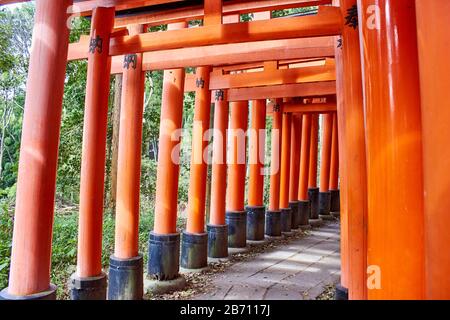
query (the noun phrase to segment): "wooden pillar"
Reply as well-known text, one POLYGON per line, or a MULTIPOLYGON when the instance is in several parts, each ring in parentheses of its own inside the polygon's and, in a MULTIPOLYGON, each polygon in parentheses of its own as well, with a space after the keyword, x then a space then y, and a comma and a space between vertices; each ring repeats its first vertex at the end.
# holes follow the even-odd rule
POLYGON ((255 100, 251 102, 251 125, 249 151, 249 174, 248 197, 248 205, 246 209, 247 213, 247 239, 251 241, 260 241, 264 240, 265 209, 264 202, 264 173, 266 121, 266 100, 255 100))
POLYGON ((229 136, 229 143, 227 203, 226 221, 228 226, 228 244, 230 248, 242 248, 246 246, 246 214, 244 206, 245 198, 246 162, 246 134, 248 123, 248 101, 243 101, 239 102, 230 102, 230 121, 228 134, 229 136))
POLYGON ((309 180, 309 188, 317 188, 317 178, 318 156, 318 151, 319 129, 319 114, 313 114, 311 121, 311 143, 310 157, 309 180))
POLYGON ((308 191, 310 203, 311 212, 310 213, 310 218, 313 220, 319 220, 319 189, 317 186, 317 178, 318 156, 319 120, 319 114, 312 114, 311 121, 311 135, 310 150, 309 173, 308 177, 309 181, 309 187, 308 191))
POLYGON ((338 123, 337 114, 333 112, 333 123, 331 155, 330 169, 329 190, 338 190, 339 188, 338 179, 339 181, 339 157, 338 134, 338 123))
POLYGON ((280 176, 281 154, 281 141, 282 119, 282 100, 278 99, 273 102, 271 141, 271 156, 270 179, 270 188, 269 209, 266 213, 265 232, 268 237, 277 237, 281 236, 281 213, 279 205, 280 203, 280 176))
POLYGON ((280 202, 279 206, 281 210, 281 224, 282 232, 288 233, 291 232, 292 224, 292 210, 289 205, 289 185, 290 163, 291 134, 292 117, 292 113, 283 113, 282 116, 281 154, 280 191, 280 202))
POLYGON ((322 219, 331 219, 330 211, 331 203, 331 194, 329 190, 330 165, 331 157, 331 152, 333 121, 333 114, 328 114, 322 115, 322 129, 321 150, 320 173, 319 214, 322 219))
POLYGON ((300 216, 298 196, 300 167, 300 153, 301 149, 302 129, 302 114, 293 114, 292 118, 291 127, 290 161, 289 178, 289 206, 292 211, 292 221, 291 219, 292 229, 296 230, 300 225, 300 216))
MULTIPOLYGON (((344 97, 344 75, 343 62, 342 37, 339 36, 335 38, 336 40, 335 56, 336 64, 336 80, 338 125, 339 137, 338 135, 339 151, 340 193, 341 206, 340 219, 340 224, 341 230, 340 234, 341 277, 341 281, 336 287, 336 291, 335 300, 348 300, 349 298, 348 292, 349 284, 349 273, 348 240, 349 236, 348 229, 348 206, 347 206, 349 191, 347 183, 347 159, 348 153, 346 145, 346 125, 344 97)), ((332 3, 336 5, 336 1, 332 3)))
POLYGON ((67 10, 73 1, 67 0, 55 2, 48 0, 37 0, 33 36, 34 49, 31 53, 27 85, 20 154, 14 222, 14 228, 9 283, 9 287, 0 293, 0 297, 6 299, 54 299, 56 287, 50 284, 52 233, 57 164, 64 82, 69 36, 69 31, 66 24, 68 17, 67 10))
POLYGON ((448 243, 450 243, 450 234, 448 230, 450 218, 446 209, 450 206, 449 174, 450 149, 447 147, 450 130, 449 122, 450 116, 450 92, 448 88, 450 80, 448 52, 450 51, 450 33, 448 27, 448 21, 450 10, 450 2, 444 0, 430 1, 416 0, 417 29, 418 37, 420 75, 421 89, 422 126, 424 165, 425 225, 425 241, 426 299, 450 299, 450 280, 448 276, 450 269, 450 255, 448 249, 448 243))
POLYGON ((335 217, 340 217, 340 196, 338 180, 339 180, 339 157, 338 134, 338 123, 337 114, 333 112, 333 125, 332 134, 331 151, 330 174, 329 182, 330 200, 330 213, 335 217))
MULTIPOLYGON (((229 107, 227 91, 221 90, 216 90, 215 95, 213 150, 213 157, 211 183, 211 196, 210 219, 207 229, 208 235, 208 257, 213 258, 224 258, 228 257, 228 226, 226 220, 227 162, 227 130, 229 122, 229 107)), ((238 13, 233 15, 221 16, 223 24, 239 22, 240 17, 238 13)), ((214 7, 207 4, 210 8, 210 12, 217 15, 217 5, 214 7)), ((215 23, 220 20, 215 18, 211 23, 215 23)))
MULTIPOLYGON (((178 277, 180 249, 180 236, 176 229, 177 218, 180 145, 182 122, 184 90, 185 70, 181 69, 164 70, 160 128, 158 162, 155 204, 155 213, 154 230, 150 233, 149 246, 148 274, 160 280, 172 280, 178 277)), ((168 30, 182 29, 187 26, 186 22, 168 24, 168 30)))
MULTIPOLYGON (((108 300, 131 300, 142 299, 143 293, 143 257, 139 253, 139 223, 140 201, 141 154, 145 74, 142 70, 142 54, 132 54, 124 56, 121 102, 117 183, 117 196, 114 255, 110 259, 108 300)), ((143 33, 143 25, 135 25, 128 28, 131 35, 143 33)))
MULTIPOLYGON (((312 114, 304 114, 302 117, 302 126, 301 145, 300 162, 299 175, 298 198, 297 196, 299 202, 298 207, 300 222, 300 226, 304 226, 309 225, 310 221, 310 215, 311 209, 309 197, 308 193, 310 164, 311 136, 312 114)), ((311 223, 312 223, 314 219, 311 219, 311 223)))
POLYGON ((264 167, 265 145, 266 110, 266 100, 255 100, 251 102, 251 129, 250 134, 249 157, 249 172, 248 205, 252 207, 261 207, 265 204, 263 203, 264 181, 264 167))
POLYGON ((209 140, 205 136, 210 127, 211 97, 211 93, 209 89, 209 83, 211 67, 200 67, 196 69, 196 89, 192 143, 188 208, 188 212, 186 229, 183 234, 181 258, 181 267, 187 269, 200 269, 207 266, 207 248, 208 236, 205 232, 205 217, 207 174, 208 169, 206 155, 209 140))
POLYGON ((363 82, 365 90, 365 107, 368 185, 368 287, 368 299, 424 299, 424 228, 422 160, 422 138, 417 46, 416 21, 414 0, 362 0, 358 9, 362 20, 360 24, 362 38, 361 45, 363 52, 363 82), (375 4, 375 22, 370 10, 375 4))
POLYGON ((343 101, 338 108, 339 134, 345 141, 340 151, 343 155, 340 162, 342 167, 345 161, 347 167, 341 175, 341 188, 343 200, 346 204, 347 210, 343 219, 347 219, 344 227, 348 230, 346 234, 348 245, 348 281, 349 299, 358 300, 367 299, 367 181, 366 148, 361 65, 360 40, 358 26, 358 19, 354 25, 356 11, 356 0, 341 0, 341 9, 343 16, 347 18, 348 23, 343 27, 342 45, 339 49, 342 58, 343 78, 338 80, 343 101), (343 184, 346 184, 347 191, 343 191, 343 184))
POLYGON ((219 90, 215 92, 214 123, 213 150, 212 175, 211 180, 211 199, 210 220, 207 227, 208 231, 208 256, 211 258, 226 258, 228 255, 228 229, 225 216, 226 212, 227 160, 227 131, 229 119, 229 105, 227 100, 226 91, 219 90))
POLYGON ((89 50, 83 135, 83 140, 80 191, 80 201, 77 269, 71 280, 71 298, 75 300, 106 299, 106 276, 102 271, 102 236, 104 193, 104 179, 106 156, 106 142, 111 60, 109 53, 110 36, 113 28, 115 12, 114 8, 97 7, 93 12, 89 50))

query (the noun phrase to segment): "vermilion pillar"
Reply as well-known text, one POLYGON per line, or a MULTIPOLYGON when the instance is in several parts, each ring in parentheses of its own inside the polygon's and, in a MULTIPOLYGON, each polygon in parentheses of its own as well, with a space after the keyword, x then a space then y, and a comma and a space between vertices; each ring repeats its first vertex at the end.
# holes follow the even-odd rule
POLYGON ((228 134, 229 138, 228 176, 227 201, 226 205, 227 209, 226 216, 226 220, 228 227, 228 244, 230 248, 242 248, 246 247, 246 214, 244 206, 245 198, 246 162, 246 134, 248 123, 248 101, 230 102, 230 121, 228 134))
POLYGON ((227 154, 227 131, 229 119, 229 107, 225 91, 220 90, 215 92, 214 122, 213 145, 213 156, 211 182, 211 199, 210 220, 207 227, 208 231, 208 257, 213 258, 226 258, 228 255, 228 229, 225 218, 226 210, 226 204, 227 154))
MULTIPOLYGON (((340 191, 341 203, 340 211, 341 221, 341 285, 337 287, 337 299, 349 299, 357 300, 366 298, 367 285, 367 201, 366 151, 361 72, 361 64, 359 44, 358 19, 356 19, 356 0, 341 1, 340 7, 346 23, 343 29, 343 35, 336 50, 337 72, 340 76, 337 79, 337 107, 338 127, 340 191)), ((337 189, 337 172, 331 168, 331 175, 336 175, 330 177, 330 189, 334 189, 333 179, 337 189)), ((334 127, 333 132, 333 140, 336 131, 334 127)))
POLYGON ((71 298, 75 300, 106 299, 106 275, 102 271, 102 241, 104 178, 106 155, 106 142, 111 60, 109 53, 110 34, 113 28, 115 12, 114 8, 104 8, 100 7, 93 10, 91 30, 91 39, 89 49, 84 122, 80 192, 80 201, 77 268, 76 272, 71 279, 71 298))
POLYGON ((211 67, 200 67, 196 69, 196 89, 192 143, 188 208, 188 213, 186 229, 183 235, 181 261, 181 267, 185 269, 200 269, 207 266, 207 248, 208 236, 205 232, 205 210, 206 202, 207 164, 207 159, 205 155, 207 150, 209 140, 205 135, 210 126, 211 94, 209 87, 209 83, 211 67))
POLYGON ((308 191, 310 203, 311 213, 310 219, 314 220, 319 220, 319 188, 317 188, 317 177, 318 155, 318 150, 319 128, 319 114, 313 114, 311 118, 311 135, 310 150, 309 173, 309 187, 308 191))
POLYGON ((319 205, 319 214, 322 219, 329 219, 333 217, 330 215, 331 195, 329 190, 329 186, 330 168, 332 140, 333 120, 333 114, 324 114, 323 116, 321 152, 320 173, 320 182, 319 205))
POLYGON ((281 228, 283 233, 290 233, 292 226, 292 211, 289 205, 289 185, 290 163, 291 134, 292 114, 290 113, 282 113, 282 120, 281 157, 280 190, 280 204, 279 204, 281 211, 281 228))
MULTIPOLYGON (((301 227, 308 226, 310 223, 310 202, 308 194, 309 178, 310 157, 311 143, 311 126, 312 114, 304 114, 302 117, 302 125, 301 148, 300 158, 299 179, 298 194, 300 222, 301 227)), ((311 223, 314 223, 313 219, 311 219, 311 223)))
MULTIPOLYGON (((139 253, 139 227, 140 199, 141 153, 145 74, 142 70, 142 54, 129 54, 124 57, 121 102, 117 183, 117 196, 114 255, 110 259, 108 300, 133 300, 142 299, 143 293, 143 257, 139 253)), ((142 24, 128 27, 130 35, 139 34, 144 30, 142 24)))
POLYGON ((340 197, 338 181, 339 179, 339 157, 338 134, 338 125, 337 114, 333 112, 333 123, 331 149, 330 175, 329 181, 330 201, 330 212, 334 217, 339 217, 340 213, 340 197))
POLYGON ((270 180, 270 188, 269 209, 266 213, 265 230, 265 234, 269 237, 281 237, 281 213, 279 205, 280 203, 280 182, 281 148, 282 112, 282 100, 278 99, 272 103, 273 109, 271 139, 271 157, 270 180))
MULTIPOLYGON (((179 146, 181 136, 183 105, 185 72, 183 68, 164 71, 160 127, 157 177, 155 203, 155 215, 154 228, 149 237, 149 252, 148 273, 149 277, 164 281, 178 279, 182 281, 179 276, 180 235, 177 231, 176 225, 177 221, 177 210, 179 171, 179 157, 180 151, 179 146)), ((181 29, 186 27, 186 22, 167 25, 169 30, 181 29)), ((155 287, 148 280, 146 290, 154 291, 155 287)), ((169 285, 167 290, 171 290, 169 285)))
POLYGON ((58 150, 65 71, 68 48, 69 31, 66 24, 68 17, 67 10, 73 1, 67 0, 55 2, 48 0, 37 0, 33 36, 33 48, 31 56, 27 84, 27 90, 24 114, 17 187, 12 250, 9 283, 9 287, 0 293, 0 298, 17 300, 34 299, 55 299, 55 286, 50 284, 50 277, 53 217, 58 150))
POLYGON ((292 211, 292 215, 291 226, 293 230, 298 229, 300 225, 300 217, 298 195, 300 164, 301 138, 302 140, 302 114, 295 114, 292 116, 291 129, 291 135, 290 142, 291 140, 290 151, 290 159, 289 182, 289 206, 292 211))
POLYGON ((429 1, 416 0, 417 29, 418 37, 422 111, 424 170, 425 220, 425 266, 426 274, 425 283, 427 299, 450 299, 450 280, 448 276, 450 269, 450 255, 448 249, 448 243, 450 243, 450 235, 448 231, 449 217, 447 209, 450 205, 449 182, 448 173, 449 169, 450 151, 447 147, 450 128, 449 124, 450 114, 450 92, 447 87, 450 82, 450 63, 448 56, 450 49, 450 34, 448 26, 450 7, 450 2, 445 0, 429 1))
POLYGON ((246 209, 247 213, 247 240, 254 241, 264 241, 265 207, 263 202, 264 194, 264 173, 266 121, 266 100, 255 100, 251 102, 251 122, 249 150, 249 173, 248 196, 248 205, 246 209))
POLYGON ((424 235, 422 139, 419 78, 418 67, 415 2, 411 0, 363 0, 358 2, 361 19, 360 30, 362 36, 361 47, 363 51, 366 132, 368 185, 368 299, 424 299, 424 235), (375 11, 376 19, 373 19, 373 7, 375 11))
MULTIPOLYGON (((348 215, 347 204, 349 191, 347 185, 347 162, 346 158, 348 153, 346 145, 346 126, 344 96, 344 78, 343 63, 342 36, 335 37, 336 43, 335 53, 336 67, 336 80, 338 125, 339 131, 338 141, 340 150, 339 155, 340 187, 341 201, 340 224, 341 230, 340 234, 341 238, 340 240, 341 272, 341 281, 336 287, 335 300, 348 300, 349 274, 348 241, 349 237, 348 228, 348 215)), ((335 5, 339 5, 336 0, 332 4, 335 5)))

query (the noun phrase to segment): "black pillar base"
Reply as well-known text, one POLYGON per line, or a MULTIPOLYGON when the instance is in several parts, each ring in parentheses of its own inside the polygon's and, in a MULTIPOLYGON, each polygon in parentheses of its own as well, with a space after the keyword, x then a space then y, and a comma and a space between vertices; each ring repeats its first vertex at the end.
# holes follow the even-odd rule
POLYGON ((216 259, 224 258, 228 258, 228 226, 226 225, 221 226, 211 225, 207 225, 208 239, 208 257, 216 259))
POLYGON ((263 241, 265 232, 265 206, 257 207, 253 207, 249 206, 246 207, 247 217, 247 240, 254 241, 263 241))
POLYGON ((311 207, 310 214, 310 219, 315 220, 319 219, 319 188, 309 188, 308 191, 308 195, 310 203, 310 209, 311 207))
POLYGON ((56 291, 57 287, 55 285, 51 284, 48 290, 30 295, 24 296, 15 296, 8 293, 8 288, 3 289, 0 293, 0 300, 52 300, 56 300, 56 291))
POLYGON ((292 210, 289 208, 283 208, 285 209, 281 209, 281 229, 282 233, 290 233, 292 229, 292 210))
POLYGON ((319 195, 319 216, 330 216, 331 196, 331 192, 320 192, 319 195))
POLYGON ((281 232, 281 212, 279 211, 266 211, 265 220, 265 235, 269 236, 270 237, 281 237, 282 233, 281 232))
POLYGON ((207 257, 208 235, 207 233, 199 234, 195 234, 187 233, 185 230, 182 235, 181 256, 181 268, 191 270, 202 269, 207 267, 207 257))
POLYGON ((292 215, 291 228, 294 230, 298 230, 300 225, 301 219, 299 208, 299 201, 294 201, 296 202, 290 202, 289 205, 292 211, 292 215))
POLYGON ((142 254, 136 257, 128 259, 120 259, 113 256, 110 257, 110 262, 108 278, 109 285, 108 288, 108 300, 143 300, 143 259, 142 254))
POLYGON ((330 190, 331 194, 330 206, 330 210, 331 214, 335 215, 339 215, 340 211, 340 190, 330 190))
POLYGON ((342 301, 344 301, 349 300, 348 289, 343 287, 344 286, 338 285, 336 286, 335 299, 335 300, 342 301))
POLYGON ((247 222, 246 211, 240 212, 226 212, 226 222, 228 226, 228 248, 244 248, 247 246, 246 241, 247 222))
POLYGON ((148 277, 163 281, 176 279, 179 274, 180 241, 180 233, 175 234, 161 235, 151 232, 149 238, 148 251, 149 249, 149 256, 147 268, 148 277))
POLYGON ((75 273, 71 277, 69 281, 70 296, 71 300, 106 300, 107 288, 107 277, 105 273, 102 273, 101 275, 94 277, 79 278, 75 273))
POLYGON ((300 226, 303 227, 309 226, 310 224, 309 219, 310 221, 310 210, 311 212, 310 202, 308 201, 300 201, 298 206, 299 208, 300 222, 300 226))

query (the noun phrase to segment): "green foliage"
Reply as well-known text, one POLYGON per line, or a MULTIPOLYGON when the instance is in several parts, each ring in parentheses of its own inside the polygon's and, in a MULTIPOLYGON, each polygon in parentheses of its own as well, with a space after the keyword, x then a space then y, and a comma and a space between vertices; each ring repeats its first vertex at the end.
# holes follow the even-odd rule
POLYGON ((11 250, 12 239, 13 219, 12 214, 8 210, 8 204, 3 201, 0 204, 0 288, 3 288, 7 286, 7 284, 9 273, 9 269, 11 250))

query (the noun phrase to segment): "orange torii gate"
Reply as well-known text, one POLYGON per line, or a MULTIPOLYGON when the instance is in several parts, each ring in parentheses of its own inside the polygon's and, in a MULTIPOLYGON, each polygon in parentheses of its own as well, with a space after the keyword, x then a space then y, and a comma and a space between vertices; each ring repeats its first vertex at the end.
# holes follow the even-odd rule
MULTIPOLYGON (((224 141, 214 141, 212 212, 208 226, 204 231, 205 164, 202 159, 192 165, 188 222, 181 245, 181 266, 186 269, 198 269, 207 265, 207 258, 226 258, 228 247, 242 249, 248 240, 261 241, 261 176, 257 173, 263 163, 251 164, 251 202, 245 211, 245 156, 242 162, 238 152, 247 139, 238 133, 247 129, 248 101, 252 101, 252 130, 264 129, 264 117, 271 114, 273 119, 271 165, 270 203, 265 215, 265 236, 276 237, 293 229, 291 223, 306 227, 336 210, 335 199, 340 177, 341 207, 342 279, 336 296, 346 299, 412 299, 449 298, 449 272, 448 234, 443 227, 448 220, 440 206, 448 197, 447 153, 438 147, 444 143, 442 132, 448 132, 448 112, 441 106, 449 103, 448 90, 442 87, 448 80, 449 30, 445 28, 449 7, 446 0, 427 1, 421 0, 349 0, 321 1, 233 1, 207 0, 203 7, 187 5, 187 1, 163 0, 75 0, 81 14, 92 16, 91 35, 69 46, 67 20, 74 11, 73 0, 36 0, 36 17, 27 87, 19 167, 9 287, 0 293, 4 299, 54 299, 56 289, 50 282, 50 266, 57 160, 65 68, 67 60, 88 59, 88 70, 83 141, 77 271, 71 278, 71 298, 76 299, 106 299, 107 280, 101 264, 101 250, 107 103, 110 73, 124 73, 123 113, 120 138, 119 161, 131 165, 120 168, 118 195, 124 201, 118 206, 115 250, 110 262, 108 298, 113 299, 141 299, 143 267, 136 240, 139 212, 139 159, 142 136, 142 90, 144 70, 164 69, 164 78, 154 230, 150 234, 147 285, 156 289, 162 283, 171 287, 182 285, 184 280, 179 276, 180 236, 176 228, 179 165, 174 160, 180 154, 173 151, 180 139, 171 139, 181 127, 183 96, 185 89, 193 88, 191 76, 185 74, 184 67, 197 67, 195 116, 201 125, 194 134, 193 148, 195 156, 203 147, 202 135, 209 121, 210 101, 216 102, 214 126, 223 134, 228 126, 235 134, 230 136, 231 160, 227 176, 224 141), (239 14, 305 6, 320 5, 317 15, 239 22, 239 14), (282 61, 335 57, 335 65, 282 69, 274 66, 282 61), (134 16, 115 16, 123 10, 177 2, 180 8, 156 14, 141 13, 134 16), (211 68, 257 63, 263 71, 218 74, 211 68), (319 114, 324 114, 319 186, 317 182, 319 114), (141 25, 153 25, 169 23, 169 31, 144 33, 141 25), (301 104, 298 97, 328 97, 324 103, 301 104), (187 29, 187 20, 203 18, 204 26, 187 29), (247 224, 248 212, 256 208, 254 226, 247 224), (276 100, 265 109, 267 98, 276 100), (299 157, 292 150, 297 148, 301 150, 299 157), (432 85, 434 76, 440 85, 432 85)), ((251 158, 259 158, 261 138, 250 138, 251 158)), ((19 0, 0 0, 0 4, 23 2, 19 0)))
MULTIPOLYGON (((114 8, 94 8, 90 42, 78 45, 89 45, 89 55, 82 57, 89 58, 88 79, 86 109, 93 113, 86 113, 84 138, 82 180, 82 190, 80 212, 80 231, 77 272, 71 278, 71 299, 100 299, 106 296, 106 276, 101 270, 101 235, 102 197, 93 198, 88 193, 103 194, 103 180, 96 176, 103 171, 98 169, 104 164, 104 148, 105 138, 97 135, 96 140, 89 138, 97 132, 105 132, 105 110, 107 94, 106 80, 109 76, 111 65, 111 55, 116 55, 131 44, 132 40, 145 34, 132 30, 112 31, 114 8), (128 46, 116 49, 109 44, 122 37, 133 37, 126 40, 128 46), (100 150, 101 156, 89 159, 100 150), (88 107, 91 102, 93 107, 88 107)), ((150 275, 156 275, 159 280, 177 279, 178 269, 178 240, 174 230, 173 220, 176 215, 176 209, 166 210, 176 197, 177 165, 166 161, 172 142, 164 148, 165 137, 171 136, 173 131, 180 127, 180 113, 168 110, 164 113, 165 98, 171 105, 181 103, 184 76, 180 69, 165 72, 165 95, 161 120, 163 124, 166 119, 171 119, 176 126, 171 128, 161 127, 160 148, 159 174, 164 172, 164 176, 158 176, 157 201, 155 221, 155 230, 150 236, 150 258, 148 270, 150 275), (158 249, 170 255, 163 261, 153 258, 159 256, 158 249), (172 193, 166 193, 168 188, 164 187, 164 194, 159 193, 158 188, 172 184, 172 193), (158 204, 171 216, 167 221, 164 214, 158 214, 158 204), (179 81, 178 86, 168 85, 171 80, 179 81), (171 169, 174 176, 166 175, 171 169), (178 103, 174 100, 178 96, 178 103)), ((138 254, 135 244, 123 241, 123 239, 136 239, 138 195, 139 186, 135 184, 140 178, 136 174, 139 161, 124 177, 124 184, 119 188, 118 196, 122 197, 121 187, 127 183, 131 183, 124 191, 123 207, 118 205, 115 255, 111 256, 109 299, 140 298, 142 289, 138 279, 126 288, 120 278, 130 278, 136 280, 142 272, 142 257, 138 254), (138 194, 134 198, 127 198, 131 191, 138 194)), ((308 29, 297 28, 293 29, 289 24, 283 23, 276 26, 265 21, 257 22, 256 30, 271 26, 273 31, 266 34, 253 33, 240 39, 236 37, 232 40, 238 42, 320 35, 331 35, 336 33, 339 27, 336 23, 337 11, 330 8, 322 8, 317 16, 295 19, 308 25, 308 29), (311 30, 313 25, 317 25, 317 31, 311 30), (279 36, 276 32, 282 32, 284 36, 279 36)), ((129 97, 137 102, 140 94, 143 79, 142 72, 145 68, 135 71, 122 71, 126 75, 135 75, 135 84, 126 80, 125 87, 124 102, 129 97), (133 93, 135 87, 138 91, 133 93)), ((236 221, 238 230, 242 216, 237 214, 243 207, 242 192, 228 193, 229 225, 236 221)), ((153 49, 146 45, 141 49, 125 49, 135 53, 125 54, 123 67, 128 70, 137 68, 145 58, 139 53, 153 49)), ((236 102, 231 106, 232 118, 231 127, 237 129, 245 129, 246 115, 242 112, 243 102, 236 102)), ((229 185, 235 191, 244 185, 245 173, 245 164, 236 163, 236 179, 231 169, 229 177, 229 185)), ((138 146, 140 139, 139 119, 143 116, 137 103, 131 112, 138 117, 129 124, 137 135, 132 138, 138 146)), ((192 41, 191 45, 204 45, 212 41, 202 42, 202 32, 214 32, 217 21, 211 23, 186 34, 190 35, 201 31, 198 36, 201 42, 192 41)), ((226 27, 226 32, 239 33, 241 26, 248 28, 254 27, 254 23, 241 24, 236 22, 226 27)), ((242 234, 246 234, 245 228, 240 231, 229 235, 228 239, 233 241, 234 234, 236 241, 231 246, 239 247, 243 245, 242 234)), ((186 25, 175 24, 169 26, 168 35, 178 38, 178 30, 186 25)), ((275 86, 278 95, 290 90, 295 92, 296 86, 275 86)), ((133 153, 138 154, 131 144, 128 152, 121 146, 119 159, 133 153)), ((227 95, 229 100, 242 101, 242 93, 238 91, 233 98, 231 87, 227 95)), ((324 92, 313 92, 318 95, 333 94, 333 81, 330 81, 324 92)), ((44 15, 46 0, 41 0, 38 4, 37 16, 44 15)), ((163 48, 170 49, 185 45, 174 42, 165 44, 160 42, 163 48)), ((38 292, 38 297, 53 297, 54 290, 38 292)), ((198 267, 197 263, 206 260, 192 261, 182 261, 188 269, 191 263, 198 267)), ((122 130, 121 140, 126 141, 131 138, 125 136, 127 132, 122 130)), ((287 167, 283 164, 283 178, 286 182, 287 167)), ((211 40, 218 45, 224 41, 219 38, 211 40)), ((315 91, 315 86, 306 86, 306 91, 315 91)), ((286 142, 283 149, 288 150, 290 143, 286 142)), ((296 77, 291 71, 287 71, 292 79, 296 77)), ((145 44, 145 40, 139 38, 139 44, 145 44)), ((188 231, 197 229, 188 225, 188 231)), ((124 111, 124 121, 129 119, 124 111)), ((193 244, 199 244, 197 239, 193 239, 193 244)), ((71 1, 67 1, 64 6, 68 7, 71 1)), ((321 53, 320 57, 330 55, 321 53)), ((287 226, 284 231, 291 231, 287 226)), ((284 130, 290 129, 286 124, 284 130)), ((267 90, 267 85, 261 88, 267 90)), ((327 80, 334 80, 328 76, 327 80)), ((128 161, 135 161, 131 157, 128 161)), ((289 55, 282 58, 291 58, 289 55)), ((123 126, 128 125, 121 121, 123 126)), ((192 256, 186 252, 187 257, 192 256)), ((299 56, 303 58, 310 56, 299 56)))

